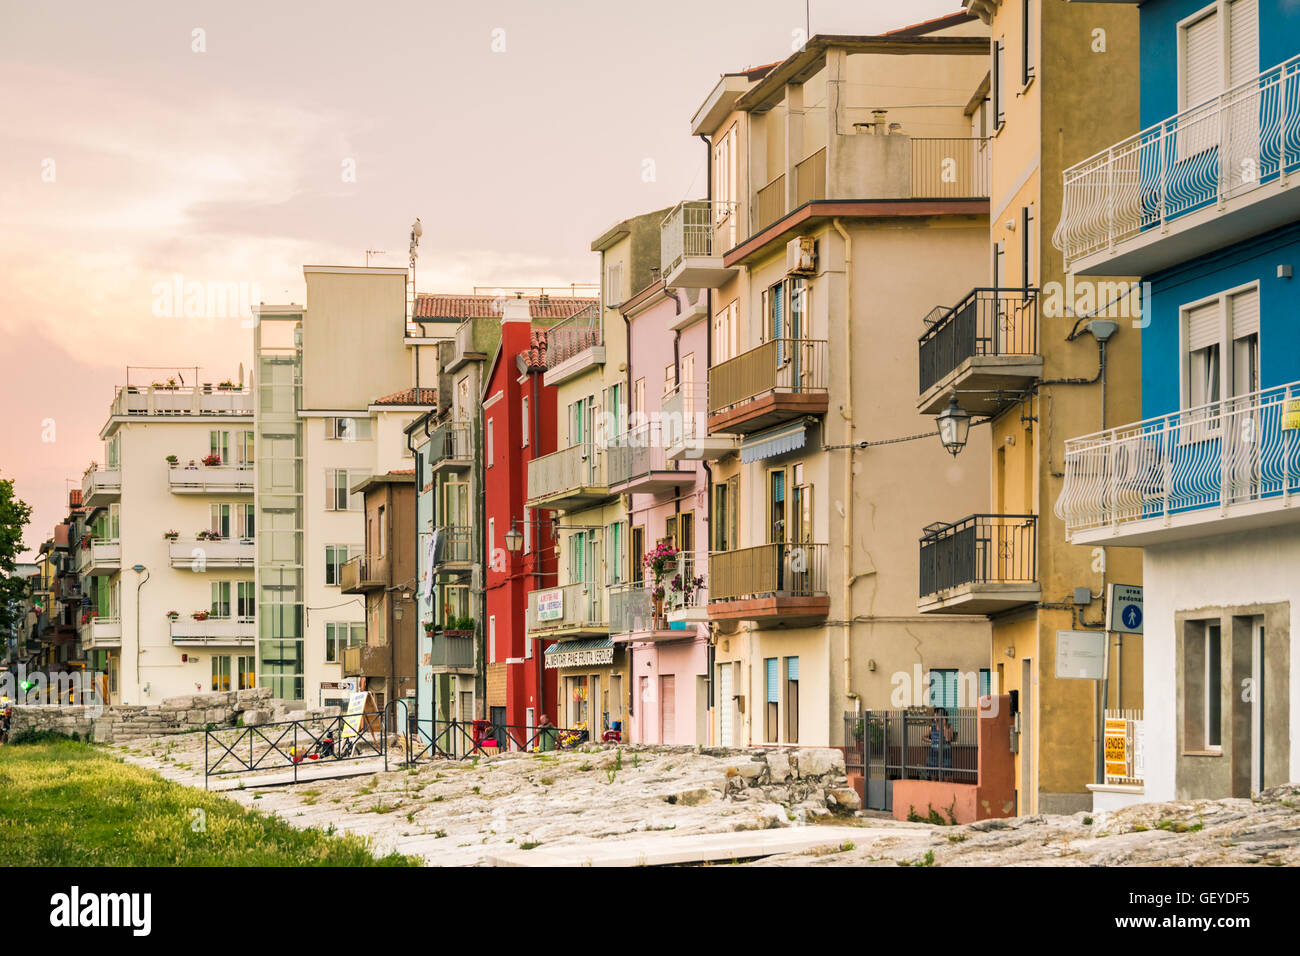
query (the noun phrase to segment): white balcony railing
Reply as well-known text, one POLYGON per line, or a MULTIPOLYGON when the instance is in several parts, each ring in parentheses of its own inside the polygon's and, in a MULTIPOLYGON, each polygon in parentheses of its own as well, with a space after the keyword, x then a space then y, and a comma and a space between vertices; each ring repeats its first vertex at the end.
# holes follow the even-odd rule
POLYGON ((1256 76, 1211 100, 1187 109, 1065 170, 1062 215, 1053 239, 1069 268, 1074 261, 1115 246, 1178 217, 1256 190, 1300 167, 1300 55, 1256 76))
POLYGON ((115 539, 92 540, 88 546, 83 545, 77 548, 77 569, 79 573, 90 573, 110 571, 118 569, 121 563, 121 542, 115 539))
POLYGON ((254 542, 250 539, 230 539, 208 540, 187 539, 171 541, 169 545, 170 563, 172 567, 201 571, 212 568, 251 567, 254 562, 254 542))
POLYGON ((182 644, 251 645, 256 637, 256 623, 252 616, 232 618, 209 618, 202 620, 195 620, 191 617, 180 618, 170 622, 170 635, 174 644, 182 644))
POLYGON ((563 449, 528 462, 528 500, 539 500, 586 489, 606 487, 606 474, 604 450, 591 441, 563 449))
POLYGON ((715 254, 714 237, 719 224, 735 213, 736 206, 735 202, 706 201, 683 201, 673 208, 661 224, 661 273, 667 277, 687 258, 709 257, 715 254))
POLYGON ((1293 383, 1065 441, 1065 482, 1054 511, 1065 523, 1068 536, 1093 532, 1118 534, 1151 532, 1173 524, 1183 525, 1286 508, 1300 488, 1300 383, 1293 383))
POLYGON ((82 486, 83 504, 92 505, 118 497, 121 492, 122 474, 119 468, 102 468, 93 462, 83 476, 82 486))
POLYGON ((81 639, 83 643, 98 646, 115 646, 120 644, 122 633, 121 621, 119 617, 102 617, 96 616, 89 619, 86 624, 81 630, 81 639))
POLYGON ((168 470, 168 482, 172 493, 236 493, 251 494, 254 489, 254 469, 251 465, 219 465, 171 466, 168 470))
MULTIPOLYGON (((606 472, 609 485, 616 486, 628 484, 656 473, 677 472, 680 467, 676 461, 668 459, 665 454, 666 438, 662 420, 652 420, 608 441, 605 447, 607 462, 606 472)), ((694 474, 686 476, 693 480, 694 474)))
POLYGON ((528 631, 572 631, 576 630, 599 631, 607 630, 608 624, 607 603, 605 599, 606 587, 595 582, 580 582, 572 584, 537 590, 529 592, 526 613, 526 623, 528 631))
POLYGON ((251 390, 236 388, 171 386, 167 385, 152 385, 144 387, 129 386, 119 387, 112 408, 112 414, 125 416, 222 415, 253 416, 253 396, 251 390))

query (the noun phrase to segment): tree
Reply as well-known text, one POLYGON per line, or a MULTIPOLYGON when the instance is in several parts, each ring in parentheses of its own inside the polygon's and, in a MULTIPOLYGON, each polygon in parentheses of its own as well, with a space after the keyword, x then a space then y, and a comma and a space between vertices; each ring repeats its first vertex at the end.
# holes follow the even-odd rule
POLYGON ((13 480, 0 478, 0 633, 8 633, 15 623, 11 602, 18 602, 27 596, 28 582, 22 578, 15 576, 18 555, 24 548, 22 541, 24 528, 30 521, 31 507, 21 499, 14 496, 13 480))

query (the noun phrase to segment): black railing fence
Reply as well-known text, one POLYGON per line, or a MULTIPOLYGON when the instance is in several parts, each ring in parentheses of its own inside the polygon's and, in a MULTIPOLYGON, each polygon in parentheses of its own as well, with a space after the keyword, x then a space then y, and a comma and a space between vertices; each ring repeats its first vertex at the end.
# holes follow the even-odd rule
POLYGON ((970 784, 978 783, 978 707, 943 708, 921 707, 907 710, 849 712, 845 714, 846 771, 860 774, 869 781, 922 780, 970 784))
POLYGON ((954 523, 939 523, 928 527, 920 540, 919 594, 923 597, 963 585, 985 583, 1031 583, 1037 580, 1036 547, 1037 518, 1033 515, 1003 515, 981 514, 970 516, 954 523))
POLYGON ((228 774, 291 769, 297 783, 299 767, 383 757, 386 771, 388 767, 388 736, 385 715, 372 712, 362 715, 290 720, 245 727, 214 729, 205 731, 204 752, 205 789, 209 778, 228 774))
POLYGON ((929 326, 919 339, 920 392, 924 392, 968 359, 977 356, 1037 355, 1038 311, 1038 290, 1033 288, 975 288, 955 306, 935 308, 927 318, 929 326))

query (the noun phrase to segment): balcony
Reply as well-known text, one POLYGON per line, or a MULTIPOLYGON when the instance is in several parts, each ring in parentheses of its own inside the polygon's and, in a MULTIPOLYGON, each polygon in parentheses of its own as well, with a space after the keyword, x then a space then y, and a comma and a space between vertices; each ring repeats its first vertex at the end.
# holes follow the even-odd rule
POLYGON ((339 579, 341 592, 347 594, 362 594, 383 589, 386 583, 379 571, 378 564, 362 555, 349 559, 340 566, 339 579))
POLYGON ((252 391, 240 388, 225 388, 209 386, 191 387, 156 384, 146 387, 127 386, 118 388, 111 411, 112 416, 239 416, 252 418, 254 412, 252 391))
POLYGON ((710 435, 708 428, 707 398, 708 392, 706 383, 680 383, 664 396, 660 417, 665 457, 668 461, 717 461, 735 453, 739 445, 738 438, 724 434, 710 435))
POLYGON ((526 613, 526 625, 529 632, 541 635, 559 637, 589 635, 606 635, 609 631, 607 609, 604 598, 605 586, 590 582, 581 582, 529 592, 526 613))
POLYGON ((666 288, 719 288, 737 274, 738 268, 723 266, 724 244, 717 239, 721 227, 736 216, 736 203, 697 201, 680 202, 661 223, 661 272, 666 288))
POLYGON ((97 576, 111 575, 121 570, 121 545, 119 540, 96 540, 86 537, 77 551, 77 570, 79 574, 97 576))
POLYGON ((666 457, 663 430, 661 421, 652 421, 610 441, 605 447, 608 485, 611 494, 656 494, 670 491, 686 483, 694 484, 696 474, 692 471, 681 472, 677 462, 666 457))
POLYGON ((500 321, 495 317, 473 317, 467 319, 458 326, 454 335, 452 357, 444 364, 444 372, 454 373, 472 361, 486 361, 493 353, 500 339, 500 321))
POLYGON ((1065 482, 1054 512, 1065 522, 1067 539, 1073 543, 1142 546, 1280 525, 1300 520, 1300 510, 1292 506, 1300 489, 1300 416, 1296 410, 1300 395, 1300 381, 1065 441, 1065 482))
POLYGON ((1038 290, 975 288, 952 308, 935 308, 926 319, 928 327, 919 342, 920 394, 918 409, 924 414, 939 414, 955 390, 962 407, 973 414, 993 415, 1042 376, 1042 358, 1038 351, 1038 290))
POLYGON ((918 612, 929 613, 985 615, 1041 601, 1041 592, 1037 578, 1036 549, 1037 518, 1033 515, 982 515, 973 515, 954 523, 937 523, 926 528, 920 543, 920 572, 918 612))
POLYGON ((708 596, 707 611, 709 620, 728 621, 751 621, 762 627, 810 624, 825 619, 829 611, 829 598, 826 581, 827 546, 823 544, 794 544, 776 543, 709 554, 708 596))
POLYGON ((474 631, 436 631, 431 638, 431 648, 426 662, 434 673, 458 673, 473 674, 476 666, 474 636, 474 631))
POLYGON ((732 432, 746 434, 809 415, 820 416, 826 413, 828 405, 826 360, 827 342, 823 340, 776 338, 710 368, 707 387, 709 432, 732 432))
POLYGON ((170 541, 169 546, 170 565, 175 568, 197 571, 253 567, 255 543, 250 539, 224 539, 206 540, 194 538, 170 541))
POLYGON ((362 645, 343 649, 343 676, 348 677, 382 677, 387 678, 392 676, 392 648, 388 645, 362 645))
POLYGON ((473 423, 469 421, 451 421, 440 425, 432 432, 428 448, 430 464, 433 471, 462 472, 470 470, 475 459, 473 423))
POLYGON ((590 441, 564 449, 530 461, 528 467, 528 507, 569 511, 602 501, 610 496, 606 475, 605 451, 590 441))
POLYGON ((601 309, 600 305, 592 305, 559 322, 546 331, 545 372, 543 378, 545 385, 553 386, 569 380, 605 363, 605 350, 601 309))
POLYGON ((435 555, 435 569, 440 572, 467 573, 471 571, 475 562, 472 528, 468 526, 440 526, 438 530, 439 538, 435 555))
POLYGON ((1052 241, 1063 253, 1067 269, 1077 274, 1147 275, 1300 218, 1300 193, 1289 187, 1288 176, 1300 167, 1300 57, 1294 57, 1202 104, 1189 108, 1065 170, 1062 215, 1052 241))
POLYGON ((253 646, 256 636, 256 623, 252 617, 236 618, 209 618, 200 621, 189 618, 178 619, 170 622, 170 633, 173 644, 179 646, 216 645, 227 646, 253 646))
POLYGON ((170 466, 168 470, 168 485, 173 494, 252 494, 254 490, 254 471, 251 465, 222 465, 170 466))
POLYGON ((120 469, 102 469, 96 464, 92 464, 84 475, 82 483, 82 502, 88 508, 101 507, 120 499, 121 493, 122 475, 120 469))
POLYGON ((652 587, 641 584, 627 583, 609 587, 609 633, 615 642, 649 642, 679 640, 694 635, 694 631, 687 632, 684 624, 673 627, 668 620, 662 602, 658 614, 655 610, 652 587))
POLYGON ((120 617, 100 617, 96 616, 87 619, 86 623, 79 627, 79 637, 84 648, 89 649, 114 648, 121 646, 122 630, 120 617))

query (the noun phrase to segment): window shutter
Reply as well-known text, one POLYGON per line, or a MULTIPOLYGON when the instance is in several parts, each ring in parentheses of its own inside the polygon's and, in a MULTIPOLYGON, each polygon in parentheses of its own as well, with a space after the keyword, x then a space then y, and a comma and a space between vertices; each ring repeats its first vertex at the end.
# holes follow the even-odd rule
POLYGON ((1228 9, 1229 39, 1229 70, 1228 83, 1231 88, 1245 82, 1259 73, 1258 26, 1257 0, 1232 0, 1228 9))
POLYGON ((791 657, 787 659, 787 679, 791 681, 799 681, 799 657, 791 657))
POLYGON ((1208 347, 1220 342, 1222 333, 1222 321, 1218 300, 1193 308, 1187 312, 1187 348, 1189 352, 1208 347))
POLYGON ((1184 38, 1184 108, 1194 107, 1219 95, 1223 90, 1223 52, 1217 11, 1211 11, 1205 17, 1186 27, 1184 38))
POLYGON ((775 703, 779 702, 778 676, 778 658, 769 658, 765 660, 766 670, 766 701, 769 703, 775 703))
POLYGON ((1232 339, 1240 339, 1259 332, 1259 294, 1258 289, 1251 289, 1236 294, 1230 297, 1232 326, 1232 339))

